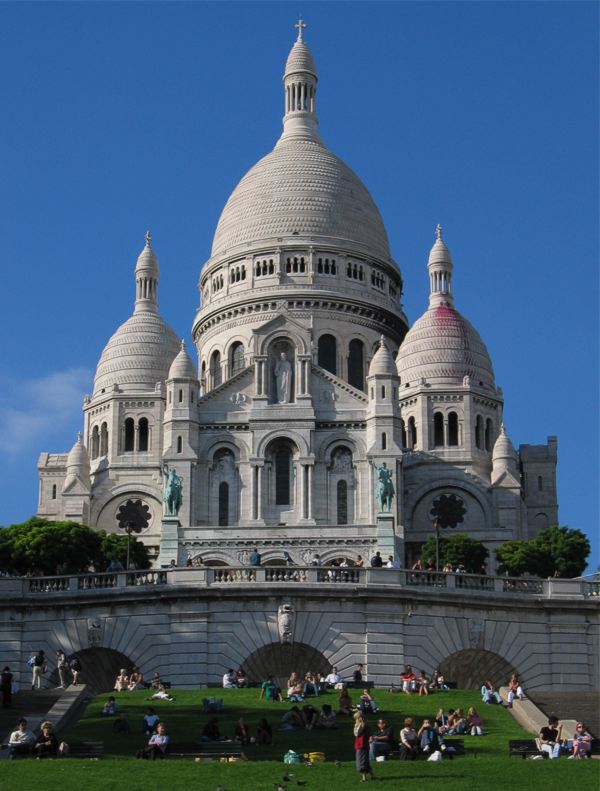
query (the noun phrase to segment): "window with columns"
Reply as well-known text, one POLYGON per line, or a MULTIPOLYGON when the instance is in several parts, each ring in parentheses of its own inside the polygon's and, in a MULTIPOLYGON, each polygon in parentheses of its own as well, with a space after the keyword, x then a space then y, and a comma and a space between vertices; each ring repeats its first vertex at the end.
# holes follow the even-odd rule
POLYGON ((349 344, 348 367, 348 383, 361 391, 365 391, 364 350, 364 345, 362 341, 358 339, 352 339, 349 344))
POLYGON ((332 335, 326 334, 319 337, 318 344, 318 365, 335 375, 337 375, 337 345, 336 338, 332 335))
POLYGON ((101 456, 108 456, 108 427, 106 422, 103 422, 100 431, 100 436, 99 451, 101 456))

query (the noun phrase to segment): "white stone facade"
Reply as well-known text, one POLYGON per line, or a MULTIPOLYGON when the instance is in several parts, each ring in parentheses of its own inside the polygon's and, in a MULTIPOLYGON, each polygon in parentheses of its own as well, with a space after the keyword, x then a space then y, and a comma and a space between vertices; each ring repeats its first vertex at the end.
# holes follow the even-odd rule
POLYGON ((201 304, 191 328, 199 369, 158 312, 159 267, 148 236, 135 268, 136 296, 134 313, 111 337, 98 364, 92 395, 85 398, 83 436, 69 454, 41 454, 38 514, 53 519, 72 518, 109 532, 123 530, 133 514, 142 521, 142 537, 159 565, 201 558, 208 565, 245 563, 252 548, 258 547, 264 562, 282 563, 286 551, 296 563, 371 556, 377 548, 410 564, 432 532, 432 508, 449 497, 462 516, 456 527, 493 548, 509 538, 527 538, 557 521, 555 437, 545 446, 522 446, 517 455, 502 426, 503 397, 483 340, 454 307, 451 283, 453 262, 439 230, 428 260, 430 299, 428 310, 410 329, 402 308, 403 279, 390 254, 386 231, 374 201, 357 176, 325 147, 317 131, 316 105, 317 73, 311 53, 300 35, 288 58, 284 78, 285 107, 284 132, 274 148, 242 178, 223 210, 199 284, 201 304), (182 503, 175 518, 163 516, 164 465, 181 477, 182 503), (376 468, 386 462, 396 492, 391 512, 382 514, 375 496, 376 468))

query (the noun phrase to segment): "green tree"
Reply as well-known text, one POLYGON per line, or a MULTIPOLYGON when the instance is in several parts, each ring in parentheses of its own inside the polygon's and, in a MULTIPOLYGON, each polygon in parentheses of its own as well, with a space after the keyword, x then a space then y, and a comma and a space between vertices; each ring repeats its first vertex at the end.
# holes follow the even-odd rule
POLYGON ((516 576, 527 574, 544 578, 554 576, 569 578, 581 575, 584 571, 591 548, 588 538, 579 530, 566 527, 554 526, 543 530, 534 538, 527 541, 514 540, 503 543, 496 551, 496 556, 504 569, 510 574, 516 576))
MULTIPOLYGON (((439 547, 440 567, 449 562, 455 570, 458 565, 463 564, 469 573, 479 573, 488 556, 488 550, 482 542, 477 541, 462 533, 458 533, 440 537, 439 547)), ((435 562, 436 552, 436 541, 434 535, 425 542, 421 549, 421 557, 425 564, 431 559, 435 562)))
MULTIPOLYGON (((119 560, 125 569, 127 558, 127 549, 128 539, 127 535, 110 533, 108 534, 103 531, 99 532, 100 540, 100 546, 103 566, 97 570, 104 570, 112 560, 119 560)), ((130 547, 130 564, 138 569, 146 569, 150 567, 150 562, 146 546, 132 535, 130 547)))

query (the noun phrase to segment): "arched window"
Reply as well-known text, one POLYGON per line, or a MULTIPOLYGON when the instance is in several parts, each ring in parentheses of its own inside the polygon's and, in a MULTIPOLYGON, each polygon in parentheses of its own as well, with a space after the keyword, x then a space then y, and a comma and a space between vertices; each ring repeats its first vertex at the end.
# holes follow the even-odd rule
POLYGON ((539 491, 543 491, 543 480, 542 476, 538 476, 537 481, 538 492, 539 491))
POLYGON ((337 483, 337 525, 344 525, 348 523, 348 486, 346 480, 339 480, 337 483))
POLYGON ((108 453, 108 427, 106 422, 104 422, 101 427, 100 434, 100 455, 105 457, 108 453))
POLYGON ((450 412, 448 416, 448 446, 458 446, 459 442, 458 421, 458 415, 454 412, 450 412))
POLYGON ((475 444, 478 449, 483 449, 483 445, 484 439, 483 435, 484 431, 483 424, 483 419, 479 414, 476 419, 475 434, 475 444))
POLYGON ((417 428, 416 423, 414 417, 410 417, 408 421, 408 425, 407 438, 408 442, 407 447, 410 449, 414 449, 417 444, 417 428))
POLYGON ((182 403, 183 401, 183 389, 179 389, 178 394, 178 399, 179 403, 182 403))
POLYGON ((486 451, 491 451, 493 443, 493 422, 489 417, 486 421, 485 434, 485 447, 486 451))
POLYGON ((444 444, 444 425, 443 414, 440 412, 436 412, 434 415, 434 447, 442 447, 444 444))
POLYGON ((405 449, 407 448, 407 438, 406 425, 404 419, 400 419, 401 434, 402 448, 405 449))
POLYGON ((206 361, 202 360, 201 371, 201 378, 200 383, 202 390, 203 393, 207 392, 206 391, 206 361))
POLYGON ((54 484, 52 486, 52 499, 55 500, 57 499, 57 486, 58 485, 54 484))
POLYGON ((337 374, 337 346, 335 337, 326 333, 320 337, 318 341, 318 363, 321 367, 335 375, 337 374))
POLYGON ((221 373, 221 356, 219 351, 214 351, 210 359, 210 371, 212 387, 216 387, 221 384, 222 380, 221 373))
POLYGON ((177 437, 176 448, 176 452, 178 453, 182 453, 182 437, 180 436, 177 437))
POLYGON ((364 346, 363 342, 357 339, 352 339, 349 345, 348 368, 348 380, 349 384, 358 389, 364 391, 365 389, 364 364, 364 346))
POLYGON ((286 447, 279 447, 275 453, 275 505, 289 505, 291 501, 291 471, 292 455, 290 449, 286 447))
POLYGON ((381 439, 381 446, 382 450, 386 450, 387 448, 387 434, 386 432, 382 432, 381 439))
POLYGON ((99 431, 97 426, 94 426, 91 437, 91 458, 92 460, 97 458, 99 454, 99 431))
POLYGON ((138 451, 148 451, 149 447, 149 426, 147 418, 141 418, 138 425, 138 451))
POLYGON ((134 441, 135 433, 134 422, 133 418, 126 418, 124 426, 125 430, 124 441, 124 452, 130 452, 134 450, 134 441))
POLYGON ((231 347, 229 353, 229 364, 230 376, 233 376, 244 368, 244 348, 242 342, 236 342, 231 347))
POLYGON ((218 522, 219 526, 227 526, 229 523, 229 484, 224 481, 219 484, 218 497, 218 522))

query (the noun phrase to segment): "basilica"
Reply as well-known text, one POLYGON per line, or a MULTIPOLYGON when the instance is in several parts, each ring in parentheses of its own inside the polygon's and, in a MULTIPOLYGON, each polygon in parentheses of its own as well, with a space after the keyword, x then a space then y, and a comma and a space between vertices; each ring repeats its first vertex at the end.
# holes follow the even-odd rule
POLYGON ((411 565, 436 524, 446 534, 464 532, 490 548, 490 571, 494 566, 493 549, 506 540, 531 537, 557 521, 556 473, 557 441, 515 448, 503 423, 503 397, 484 341, 456 306, 469 310, 452 290, 453 259, 440 227, 432 228, 433 247, 423 257, 422 280, 406 285, 391 255, 386 230, 372 196, 353 171, 327 148, 317 129, 317 68, 299 22, 298 35, 285 64, 283 131, 274 148, 245 174, 228 199, 217 224, 212 249, 199 277, 200 302, 188 347, 160 317, 158 305, 159 266, 150 233, 134 267, 134 310, 108 341, 97 364, 92 393, 84 398, 82 431, 69 454, 41 453, 38 465, 40 480, 38 514, 49 519, 71 519, 108 532, 135 532, 148 547, 155 565, 244 566, 255 547, 266 564, 354 561, 377 552, 411 565), (411 326, 401 306, 405 286, 425 293, 430 290, 425 312, 411 326))

